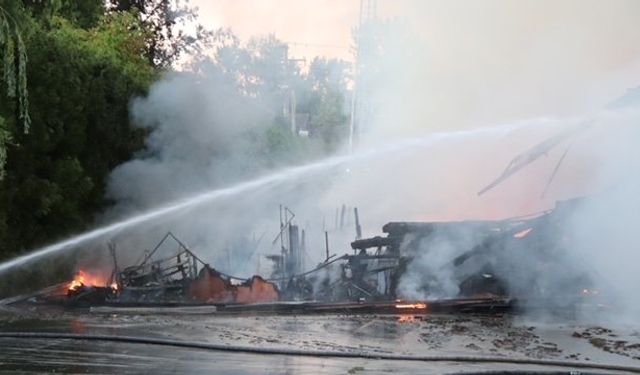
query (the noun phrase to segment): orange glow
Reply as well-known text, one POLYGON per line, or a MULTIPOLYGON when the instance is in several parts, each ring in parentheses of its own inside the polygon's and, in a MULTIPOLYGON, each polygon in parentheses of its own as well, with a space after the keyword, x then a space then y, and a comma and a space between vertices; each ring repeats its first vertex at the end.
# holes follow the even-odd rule
MULTIPOLYGON (((90 274, 82 270, 79 270, 72 281, 68 284, 67 289, 70 291, 76 291, 81 288, 85 286, 89 286, 104 287, 108 286, 108 281, 105 277, 90 274)), ((115 282, 109 285, 113 290, 118 290, 118 286, 115 282)))
POLYGON ((84 285, 83 282, 78 279, 74 279, 74 280, 70 282, 68 286, 68 290, 73 291, 74 291, 80 288, 84 285))
POLYGON ((416 309, 423 310, 427 308, 427 304, 423 303, 415 303, 411 304, 407 303, 398 303, 394 306, 398 309, 416 309))

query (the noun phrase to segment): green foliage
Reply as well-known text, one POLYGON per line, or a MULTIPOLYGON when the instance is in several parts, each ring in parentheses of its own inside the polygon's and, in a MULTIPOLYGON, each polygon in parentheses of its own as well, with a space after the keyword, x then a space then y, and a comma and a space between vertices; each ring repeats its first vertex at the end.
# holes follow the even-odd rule
MULTIPOLYGON (((24 131, 28 132, 30 124, 26 68, 27 60, 26 48, 24 44, 17 20, 19 9, 15 3, 10 7, 5 7, 4 3, 0 3, 0 49, 3 55, 2 62, 3 79, 6 85, 6 93, 9 98, 16 99, 18 103, 17 108, 18 118, 21 120, 24 131)), ((0 163, 0 170, 4 165, 0 163)), ((0 147, 4 146, 0 143, 0 147)), ((1 152, 5 152, 4 148, 1 152)))
POLYGON ((168 68, 178 61, 182 54, 187 52, 192 54, 199 51, 206 46, 211 36, 210 32, 197 23, 196 8, 187 6, 188 1, 172 0, 105 0, 110 12, 135 14, 143 28, 148 32, 145 41, 145 50, 144 54, 151 64, 160 68, 168 68), (195 27, 195 32, 190 34, 184 31, 195 27))
POLYGON ((75 25, 84 29, 88 29, 96 26, 103 16, 105 11, 104 0, 84 0, 80 1, 74 0, 66 0, 60 5, 59 14, 66 19, 71 21, 75 25))
POLYGON ((346 99, 348 76, 348 64, 341 60, 320 58, 315 58, 311 63, 307 77, 308 84, 313 88, 309 97, 307 110, 310 114, 311 128, 313 135, 321 139, 326 152, 330 153, 336 151, 348 137, 348 117, 346 113, 346 99))
POLYGON ((40 22, 46 24, 55 16, 60 16, 71 22, 74 26, 86 29, 95 27, 105 12, 105 4, 103 0, 22 0, 24 7, 29 11, 30 15, 40 22))
POLYGON ((261 160, 265 163, 265 167, 276 167, 285 164, 298 164, 303 160, 308 159, 314 156, 314 146, 308 139, 296 136, 291 131, 287 123, 284 122, 284 119, 280 118, 274 124, 267 128, 261 137, 264 141, 259 149, 261 160))
POLYGON ((310 101, 310 107, 311 121, 314 127, 315 134, 320 137, 323 141, 327 152, 334 152, 341 144, 342 140, 346 139, 348 130, 347 126, 348 118, 344 113, 344 97, 341 93, 330 88, 325 90, 315 93, 310 101))
POLYGON ((4 118, 0 117, 0 182, 4 177, 4 166, 6 162, 7 155, 7 151, 6 147, 8 142, 11 140, 11 136, 10 132, 5 129, 5 122, 4 118))
POLYGON ((310 118, 310 140, 292 133, 283 116, 276 116, 276 122, 264 135, 266 140, 261 151, 266 160, 285 160, 294 159, 299 162, 318 155, 318 142, 326 153, 335 151, 346 137, 348 132, 348 117, 346 113, 345 97, 348 79, 347 71, 349 67, 346 62, 334 59, 316 58, 312 61, 307 72, 302 72, 297 63, 288 56, 288 46, 273 35, 251 39, 244 47, 239 40, 230 30, 221 29, 215 32, 213 39, 216 50, 214 62, 223 72, 232 77, 241 92, 246 96, 260 100, 262 106, 270 107, 275 114, 280 112, 294 91, 297 104, 296 112, 300 114, 308 114, 310 118))
MULTIPOLYGON (((44 22, 34 22, 24 40, 30 60, 26 70, 29 81, 32 124, 30 133, 15 132, 7 154, 6 175, 0 187, 0 236, 0 248, 7 252, 25 250, 82 229, 93 221, 93 215, 104 207, 104 187, 109 173, 117 165, 128 159, 143 146, 144 133, 130 125, 129 112, 129 101, 133 96, 143 95, 157 74, 144 55, 146 33, 134 15, 126 13, 104 15, 90 30, 79 27, 71 20, 55 15, 44 22)), ((6 129, 16 129, 16 124, 7 115, 14 109, 0 101, 0 112, 7 120, 6 129)))

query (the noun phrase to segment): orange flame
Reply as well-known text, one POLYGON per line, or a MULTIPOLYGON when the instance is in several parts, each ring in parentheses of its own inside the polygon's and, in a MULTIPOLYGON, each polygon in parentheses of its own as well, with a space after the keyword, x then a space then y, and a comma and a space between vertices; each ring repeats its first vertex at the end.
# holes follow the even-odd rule
MULTIPOLYGON (((108 286, 108 280, 102 276, 90 274, 82 270, 79 270, 72 281, 68 284, 67 289, 70 291, 76 291, 81 288, 85 286, 89 286, 104 287, 108 286)), ((115 282, 109 285, 113 290, 118 290, 118 286, 115 282)))
POLYGON ((427 308, 427 304, 423 303, 411 303, 413 304, 407 303, 398 303, 394 306, 398 309, 414 309, 423 310, 427 308))

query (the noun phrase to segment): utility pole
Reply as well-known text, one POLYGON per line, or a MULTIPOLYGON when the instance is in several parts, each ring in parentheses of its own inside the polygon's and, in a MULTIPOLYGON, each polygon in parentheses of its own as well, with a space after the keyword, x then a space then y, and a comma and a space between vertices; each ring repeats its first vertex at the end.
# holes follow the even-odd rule
MULTIPOLYGON (((285 96, 284 114, 289 116, 291 130, 292 134, 297 135, 296 112, 297 114, 297 100, 296 96, 295 89, 287 83, 281 88, 288 91, 285 96)), ((283 62, 285 66, 285 69, 288 69, 290 63, 297 64, 301 63, 306 64, 306 58, 297 59, 293 58, 289 58, 289 48, 287 44, 283 48, 283 62)))
POLYGON ((377 0, 360 0, 360 7, 359 22, 356 41, 357 43, 354 70, 354 79, 352 92, 350 125, 349 132, 349 152, 351 153, 355 145, 359 139, 365 122, 369 120, 368 113, 370 109, 367 86, 367 81, 363 74, 363 65, 365 65, 366 60, 371 58, 371 42, 372 38, 371 31, 372 26, 377 18, 377 0))

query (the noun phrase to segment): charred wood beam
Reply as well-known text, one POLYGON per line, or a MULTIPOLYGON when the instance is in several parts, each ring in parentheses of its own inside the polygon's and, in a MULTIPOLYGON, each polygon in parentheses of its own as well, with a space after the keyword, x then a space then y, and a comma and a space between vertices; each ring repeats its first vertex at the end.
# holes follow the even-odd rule
POLYGON ((372 238, 362 239, 354 241, 351 244, 352 249, 357 250, 372 248, 376 248, 390 246, 396 246, 400 244, 403 238, 395 237, 383 237, 377 236, 372 238))
POLYGON ((360 261, 362 260, 366 261, 373 260, 387 260, 385 259, 397 260, 401 258, 399 255, 395 254, 382 254, 378 255, 345 255, 344 258, 350 261, 352 260, 356 260, 360 261))
POLYGON ((467 221, 451 222, 392 222, 388 223, 383 226, 383 232, 389 234, 389 236, 402 236, 408 233, 413 233, 421 235, 430 235, 436 231, 449 230, 453 230, 458 231, 463 229, 474 230, 501 230, 505 227, 506 223, 505 221, 492 221, 468 220, 467 221))

